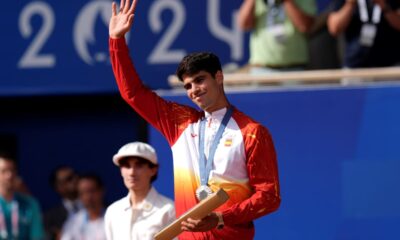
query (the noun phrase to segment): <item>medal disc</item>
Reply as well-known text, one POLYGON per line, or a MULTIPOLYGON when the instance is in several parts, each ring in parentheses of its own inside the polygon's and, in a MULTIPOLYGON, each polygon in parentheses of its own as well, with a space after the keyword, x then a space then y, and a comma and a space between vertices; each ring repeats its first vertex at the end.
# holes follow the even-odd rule
POLYGON ((211 189, 207 186, 203 185, 198 188, 197 188, 196 192, 196 196, 199 201, 202 201, 203 200, 213 193, 211 189))

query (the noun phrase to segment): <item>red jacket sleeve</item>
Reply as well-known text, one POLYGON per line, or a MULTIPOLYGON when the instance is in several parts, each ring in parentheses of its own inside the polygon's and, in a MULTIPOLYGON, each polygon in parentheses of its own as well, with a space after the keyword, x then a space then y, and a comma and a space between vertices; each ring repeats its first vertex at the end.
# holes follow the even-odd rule
POLYGON ((124 38, 116 39, 109 38, 109 44, 110 56, 112 67, 121 96, 132 108, 148 122, 165 136, 170 145, 174 143, 185 128, 191 121, 195 121, 198 117, 200 113, 192 108, 164 100, 155 93, 143 85, 129 55, 129 51, 124 38))
POLYGON ((272 139, 267 129, 260 125, 253 122, 250 127, 246 127, 246 130, 242 130, 244 138, 247 162, 247 167, 249 179, 249 183, 253 190, 253 194, 243 202, 236 204, 222 212, 223 218, 226 225, 245 223, 253 220, 270 213, 278 209, 281 200, 280 195, 278 173, 276 155, 272 139))

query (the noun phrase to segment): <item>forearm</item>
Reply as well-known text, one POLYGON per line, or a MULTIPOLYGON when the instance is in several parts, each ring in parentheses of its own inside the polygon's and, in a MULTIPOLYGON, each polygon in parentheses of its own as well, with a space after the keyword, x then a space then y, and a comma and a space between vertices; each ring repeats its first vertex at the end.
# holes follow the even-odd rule
POLYGON ((177 137, 181 132, 179 128, 182 126, 182 121, 187 121, 187 119, 182 117, 182 112, 189 116, 195 115, 197 112, 191 108, 182 106, 176 103, 171 103, 165 100, 152 91, 143 84, 131 60, 127 46, 124 38, 116 39, 109 38, 110 50, 110 56, 112 67, 119 90, 122 97, 134 110, 150 124, 162 133, 170 144, 175 141, 177 137))
POLYGON ((396 10, 388 9, 386 10, 384 10, 383 15, 391 26, 395 29, 399 31, 400 31, 400 10, 396 10))
POLYGON ((356 0, 349 0, 344 3, 344 4, 341 9, 337 10, 339 11, 334 12, 329 15, 327 25, 328 23, 328 29, 330 33, 334 36, 338 36, 340 34, 345 31, 345 30, 348 26, 351 20, 354 9, 357 5, 356 0))
POLYGON ((244 1, 241 6, 238 13, 238 17, 237 21, 239 26, 242 30, 251 30, 255 25, 255 0, 244 0, 244 1))
POLYGON ((134 66, 129 54, 129 51, 124 38, 115 39, 111 38, 109 40, 110 52, 110 56, 112 67, 118 88, 122 98, 140 115, 147 121, 152 124, 156 124, 156 122, 159 118, 157 110, 157 100, 158 96, 144 86, 134 66))
POLYGON ((311 30, 314 23, 315 18, 303 12, 296 4, 293 0, 286 0, 282 3, 284 4, 285 11, 288 16, 291 20, 295 26, 297 30, 303 33, 309 32, 311 30))
POLYGON ((143 87, 140 79, 136 71, 129 55, 129 50, 125 42, 125 38, 124 37, 116 39, 110 37, 109 42, 110 54, 110 58, 113 71, 120 93, 124 100, 128 102, 135 96, 141 87, 143 87))

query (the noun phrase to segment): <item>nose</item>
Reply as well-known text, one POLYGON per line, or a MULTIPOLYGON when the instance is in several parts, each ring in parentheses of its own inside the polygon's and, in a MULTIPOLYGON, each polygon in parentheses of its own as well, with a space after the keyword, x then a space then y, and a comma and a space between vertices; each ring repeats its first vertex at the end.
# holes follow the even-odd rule
POLYGON ((132 176, 135 174, 135 167, 129 167, 128 170, 128 174, 132 176))
POLYGON ((8 179, 13 178, 14 177, 14 173, 11 171, 6 171, 5 173, 5 177, 8 179))
POLYGON ((197 94, 199 92, 200 88, 198 84, 192 83, 192 88, 191 89, 192 93, 197 94))

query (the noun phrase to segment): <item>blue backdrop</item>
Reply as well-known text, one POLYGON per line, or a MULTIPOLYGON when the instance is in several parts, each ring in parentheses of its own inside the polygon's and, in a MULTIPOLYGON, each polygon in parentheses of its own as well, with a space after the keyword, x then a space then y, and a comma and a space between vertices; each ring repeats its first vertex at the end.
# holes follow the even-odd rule
MULTIPOLYGON (((282 199, 281 207, 277 212, 256 221, 256 239, 400 239, 398 228, 400 224, 400 189, 398 185, 400 181, 400 147, 398 141, 400 134, 400 86, 348 87, 294 90, 264 90, 245 92, 230 92, 228 96, 232 103, 246 113, 269 128, 273 136, 278 156, 282 199)), ((163 169, 156 186, 163 192, 173 198, 173 191, 171 153, 167 143, 158 132, 151 128, 150 135, 151 143, 157 147, 163 169)), ((167 99, 191 105, 184 94, 164 94, 167 99)))
MULTIPOLYGON (((116 89, 109 60, 108 45, 108 23, 111 13, 111 0, 72 1, 28 0, 4 1, 0 12, 0 25, 5 35, 0 40, 2 57, 0 61, 0 96, 87 93, 115 93, 116 89)), ((229 2, 220 0, 189 1, 173 0, 154 0, 152 1, 140 1, 136 12, 133 30, 127 39, 133 59, 147 85, 153 88, 168 88, 166 77, 174 72, 177 64, 183 56, 190 52, 203 50, 214 51, 220 56, 223 65, 243 65, 248 60, 248 34, 240 31, 236 23, 236 13, 243 0, 230 0, 229 2)), ((317 0, 319 12, 323 10, 329 1, 317 0)))
MULTIPOLYGON (((71 1, 23 1, 4 1, 0 12, 2 19, 0 26, 6 35, 1 38, 2 52, 0 78, 0 96, 78 93, 105 93, 116 92, 116 87, 109 61, 108 46, 108 24, 111 13, 111 0, 71 1)), ((192 51, 207 50, 217 52, 224 64, 230 63, 243 64, 247 59, 247 45, 244 33, 239 30, 235 20, 235 12, 239 7, 242 0, 230 0, 228 5, 220 0, 194 1, 187 2, 178 0, 155 0, 151 1, 140 1, 137 8, 133 30, 128 39, 132 55, 137 67, 146 83, 153 88, 167 88, 167 76, 174 72, 176 66, 183 56, 192 51)))

